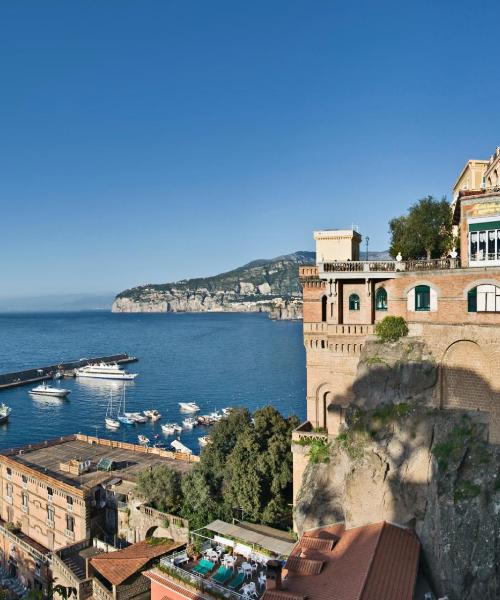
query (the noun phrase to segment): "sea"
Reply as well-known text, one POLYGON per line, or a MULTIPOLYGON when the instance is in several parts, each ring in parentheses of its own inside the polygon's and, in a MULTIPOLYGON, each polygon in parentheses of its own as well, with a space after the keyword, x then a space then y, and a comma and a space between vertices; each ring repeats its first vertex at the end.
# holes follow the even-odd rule
MULTIPOLYGON (((178 403, 195 401, 200 407, 200 415, 227 407, 245 406, 251 411, 267 405, 273 406, 285 415, 296 414, 302 421, 305 416, 306 378, 301 322, 273 321, 263 314, 213 313, 118 314, 105 311, 71 313, 18 313, 0 314, 0 373, 41 367, 86 357, 109 355, 125 352, 138 358, 138 362, 125 365, 126 370, 139 374, 132 383, 107 380, 65 378, 54 383, 72 391, 66 400, 30 396, 31 385, 0 391, 0 401, 12 408, 9 422, 0 426, 0 448, 5 449, 80 432, 101 437, 138 443, 138 435, 143 434, 153 442, 160 440, 168 445, 175 437, 163 435, 160 425, 166 422, 181 422, 186 415, 180 412, 178 403), (103 421, 111 394, 115 400, 125 396, 127 412, 156 408, 163 414, 161 421, 128 427, 123 425, 116 431, 107 430, 103 421)), ((210 433, 210 427, 197 427, 182 432, 178 438, 195 453, 199 453, 199 437, 210 433)))

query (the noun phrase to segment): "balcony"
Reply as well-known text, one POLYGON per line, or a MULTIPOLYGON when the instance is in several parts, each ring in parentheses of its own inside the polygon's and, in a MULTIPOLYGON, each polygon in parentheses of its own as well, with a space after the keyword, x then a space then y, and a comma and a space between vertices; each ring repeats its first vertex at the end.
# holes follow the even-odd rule
POLYGON ((329 278, 338 279, 353 278, 378 277, 386 279, 396 277, 397 272, 408 272, 438 270, 446 270, 460 268, 460 258, 443 258, 441 259, 432 259, 428 260, 424 259, 404 261, 343 261, 323 262, 318 264, 318 276, 321 278, 329 278))
POLYGON ((373 335, 375 332, 375 326, 370 324, 335 324, 323 322, 319 323, 309 323, 305 322, 303 326, 304 328, 304 334, 315 334, 322 333, 330 335, 362 336, 373 335))
POLYGON ((65 529, 65 535, 68 539, 73 540, 75 539, 75 532, 68 529, 65 529))

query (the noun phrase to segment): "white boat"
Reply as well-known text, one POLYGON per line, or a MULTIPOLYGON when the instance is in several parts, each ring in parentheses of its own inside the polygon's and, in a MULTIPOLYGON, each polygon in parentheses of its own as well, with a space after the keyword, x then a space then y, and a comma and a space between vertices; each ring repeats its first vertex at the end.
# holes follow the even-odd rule
POLYGON ((192 454, 192 450, 187 447, 178 440, 175 440, 171 442, 171 446, 176 452, 180 452, 188 454, 192 454))
POLYGON ((46 384, 47 383, 42 383, 34 388, 28 393, 36 395, 42 395, 63 398, 61 397, 65 397, 71 393, 69 390, 62 388, 56 387, 52 387, 46 384))
POLYGON ((181 411, 190 412, 192 413, 197 412, 201 409, 200 408, 196 403, 192 402, 180 402, 178 403, 181 411))
POLYGON ((116 364, 98 363, 100 364, 93 364, 84 366, 76 369, 75 374, 78 377, 86 378, 109 379, 128 380, 132 380, 136 378, 137 374, 127 372, 126 370, 122 369, 116 364))
POLYGON ((63 378, 63 373, 61 371, 57 371, 53 376, 53 379, 58 380, 62 378, 63 378))
POLYGON ((210 440, 209 436, 201 436, 203 437, 199 437, 198 440, 200 447, 203 447, 207 446, 210 442, 210 440))
POLYGON ((145 423, 149 420, 144 416, 137 412, 123 412, 124 416, 128 418, 137 423, 145 423))
POLYGON ((120 421, 119 421, 113 417, 113 395, 111 391, 110 398, 106 411, 105 422, 106 428, 115 430, 120 427, 120 421))
POLYGON ((182 431, 182 427, 181 427, 176 423, 168 423, 161 425, 162 430, 165 434, 170 435, 174 435, 175 433, 179 433, 182 431))
POLYGON ((119 403, 117 418, 119 422, 125 425, 130 426, 135 425, 135 421, 128 417, 125 411, 126 405, 126 392, 124 387, 122 391, 122 397, 121 404, 119 403))
POLYGON ((11 413, 11 408, 3 403, 0 406, 0 424, 6 423, 11 413))
POLYGON ((150 440, 150 439, 145 436, 141 434, 137 436, 140 444, 145 445, 149 444, 150 440))
POLYGON ((197 419, 192 417, 188 417, 182 421, 183 428, 186 429, 192 429, 199 424, 197 419))
POLYGON ((182 427, 176 423, 173 424, 174 432, 179 433, 183 432, 182 431, 182 427))
POLYGON ((154 409, 153 409, 142 411, 145 416, 153 421, 156 421, 160 419, 162 415, 160 414, 158 410, 154 409))

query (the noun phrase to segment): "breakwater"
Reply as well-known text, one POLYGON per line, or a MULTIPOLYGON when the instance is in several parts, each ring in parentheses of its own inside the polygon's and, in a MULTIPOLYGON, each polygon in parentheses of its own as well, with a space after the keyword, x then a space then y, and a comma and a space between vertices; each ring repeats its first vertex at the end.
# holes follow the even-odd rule
POLYGON ((0 389, 6 389, 41 381, 53 378, 56 373, 60 373, 66 376, 73 376, 75 369, 91 364, 100 362, 111 363, 124 364, 137 361, 136 357, 130 356, 126 353, 122 353, 109 356, 103 356, 91 358, 85 358, 42 367, 37 367, 30 369, 14 372, 4 374, 0 374, 0 389))

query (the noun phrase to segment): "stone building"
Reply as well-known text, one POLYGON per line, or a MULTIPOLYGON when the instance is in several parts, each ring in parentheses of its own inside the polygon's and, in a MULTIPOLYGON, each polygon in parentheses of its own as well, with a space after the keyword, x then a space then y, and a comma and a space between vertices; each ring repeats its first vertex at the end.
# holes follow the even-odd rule
POLYGON ((165 526, 165 515, 148 512, 131 492, 138 472, 158 464, 167 464, 176 470, 187 471, 198 457, 178 455, 172 452, 78 434, 16 449, 3 450, 0 455, 0 565, 10 576, 18 579, 26 588, 46 590, 52 574, 52 564, 55 551, 95 537, 113 543, 120 537, 128 542, 138 542, 155 533, 167 531, 173 538, 176 532, 183 542, 186 536, 183 519, 165 526), (115 492, 123 481, 127 482, 128 494, 117 497, 115 492))
MULTIPOLYGON (((409 335, 424 341, 439 368, 439 381, 433 394, 432 403, 437 407, 479 411, 489 425, 489 440, 496 443, 500 441, 500 338, 500 192, 485 190, 460 192, 453 207, 455 224, 461 237, 461 255, 436 260, 400 261, 362 261, 358 260, 361 237, 357 232, 341 230, 315 233, 317 248, 317 265, 300 268, 304 300, 304 339, 307 368, 307 421, 294 434, 295 442, 305 436, 324 435, 337 436, 344 421, 345 411, 354 398, 353 387, 363 346, 374 333, 376 323, 388 315, 401 316, 408 322, 409 335), (346 258, 344 246, 334 243, 335 237, 352 240, 352 255, 346 258)), ((294 460, 294 492, 298 492, 307 460, 307 452, 299 444, 293 444, 294 460)))

